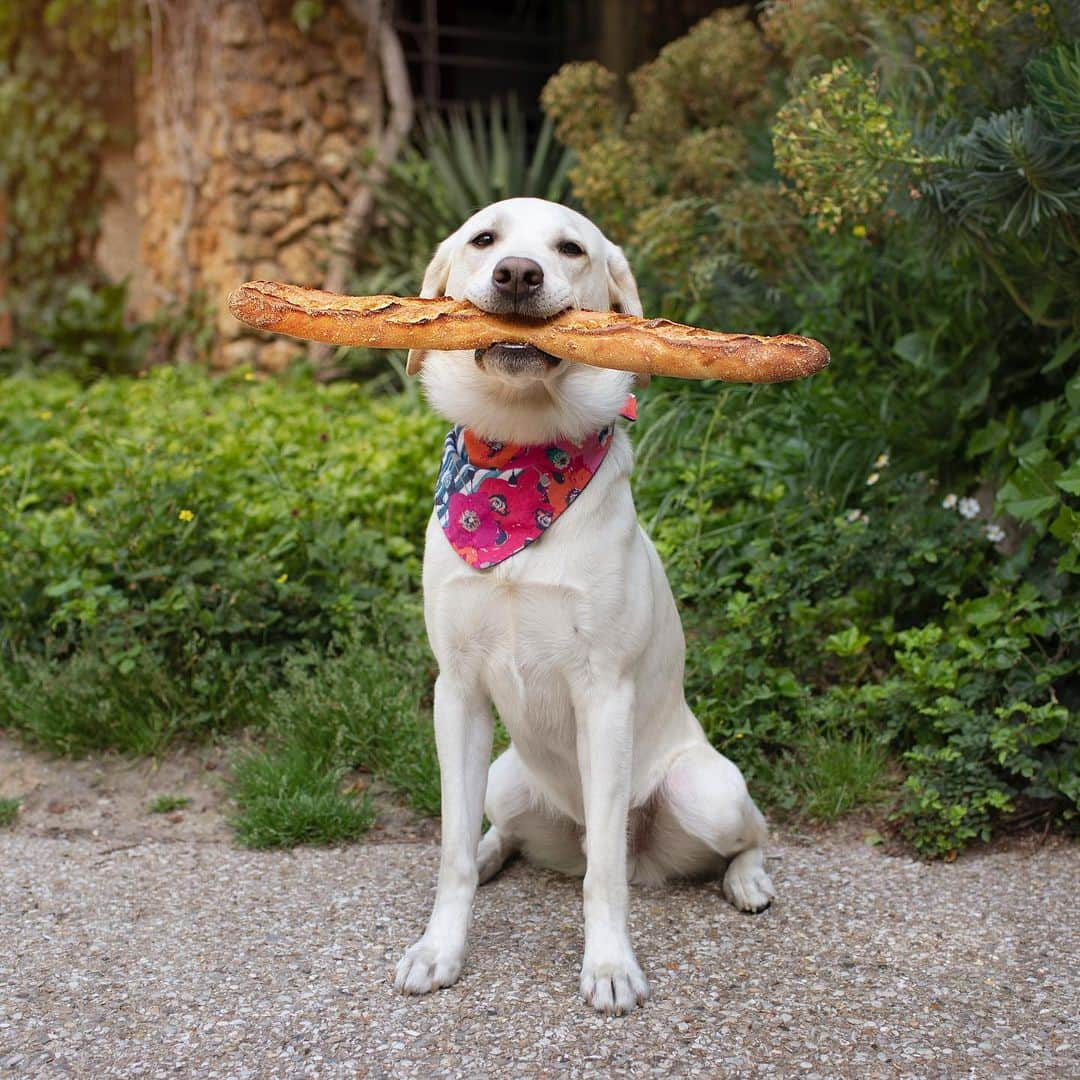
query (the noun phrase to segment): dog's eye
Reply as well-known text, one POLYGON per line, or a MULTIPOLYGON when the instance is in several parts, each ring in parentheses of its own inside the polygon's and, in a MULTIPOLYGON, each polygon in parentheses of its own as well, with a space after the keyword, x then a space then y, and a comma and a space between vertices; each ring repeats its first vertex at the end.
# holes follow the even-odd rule
POLYGON ((578 257, 585 254, 584 250, 578 243, 571 241, 564 241, 558 245, 558 251, 562 254, 571 257, 578 257))
POLYGON ((493 233, 485 231, 478 234, 470 241, 471 245, 480 248, 488 247, 494 243, 495 238, 493 233))

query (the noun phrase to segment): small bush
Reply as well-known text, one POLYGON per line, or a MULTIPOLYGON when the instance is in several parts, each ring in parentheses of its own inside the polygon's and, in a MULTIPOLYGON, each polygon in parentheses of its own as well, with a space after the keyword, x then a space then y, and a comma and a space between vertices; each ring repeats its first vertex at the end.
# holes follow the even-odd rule
POLYGON ((139 647, 138 656, 121 672, 118 662, 93 647, 84 647, 63 658, 18 654, 0 662, 0 726, 16 729, 44 748, 59 754, 83 755, 97 750, 118 749, 135 754, 160 754, 179 733, 208 729, 216 716, 219 724, 236 724, 258 706, 260 685, 252 681, 238 695, 235 685, 236 674, 222 670, 213 687, 213 700, 193 701, 192 691, 180 672, 170 672, 153 646, 139 647))
POLYGON ((112 745, 138 752, 157 751, 174 737, 258 722, 270 689, 280 684, 284 658, 295 648, 326 647, 336 634, 354 632, 370 642, 403 620, 417 619, 420 551, 444 425, 408 398, 372 399, 350 386, 320 387, 304 375, 269 384, 242 373, 214 380, 195 368, 157 369, 143 379, 103 380, 85 388, 66 377, 7 379, 0 390, 0 622, 0 725, 20 728, 52 748, 75 752, 112 745))
POLYGON ((889 790, 890 751, 884 738, 863 731, 836 734, 811 732, 798 750, 804 764, 797 776, 797 788, 802 798, 802 807, 809 816, 820 820, 831 821, 856 808, 882 802, 889 790))

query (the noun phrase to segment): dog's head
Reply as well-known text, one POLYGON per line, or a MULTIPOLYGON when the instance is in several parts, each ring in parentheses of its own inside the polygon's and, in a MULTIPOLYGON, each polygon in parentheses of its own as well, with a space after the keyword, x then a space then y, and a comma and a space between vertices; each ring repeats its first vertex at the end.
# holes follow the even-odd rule
MULTIPOLYGON (((560 205, 535 198, 517 198, 495 203, 476 213, 439 246, 425 274, 420 296, 466 299, 487 312, 549 318, 568 308, 618 311, 641 316, 642 310, 636 284, 623 252, 583 215, 560 205)), ((453 423, 470 427, 479 437, 519 443, 538 443, 560 438, 579 439, 611 422, 618 414, 634 379, 630 374, 562 361, 532 346, 498 345, 474 352, 424 352, 421 381, 431 405, 453 423)), ((414 350, 409 357, 410 373, 420 368, 420 355, 414 350)))

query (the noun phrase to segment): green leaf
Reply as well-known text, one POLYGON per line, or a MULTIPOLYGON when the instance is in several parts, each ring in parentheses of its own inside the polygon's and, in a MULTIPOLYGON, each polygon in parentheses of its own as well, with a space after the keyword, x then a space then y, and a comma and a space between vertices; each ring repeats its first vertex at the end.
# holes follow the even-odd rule
POLYGON ((79 573, 77 573, 60 582, 52 584, 46 587, 44 591, 46 596, 53 598, 64 596, 81 588, 83 583, 79 573))
POLYGON ((1080 374, 1072 377, 1066 385, 1065 390, 1066 401, 1073 410, 1080 410, 1080 374))
POLYGON ((827 650, 839 656, 852 656, 862 653, 871 640, 870 636, 860 631, 857 626, 852 625, 843 631, 832 634, 827 637, 824 644, 827 650))
POLYGON ((968 417, 984 406, 989 393, 991 383, 989 374, 984 372, 974 377, 965 387, 958 405, 957 412, 960 417, 968 417))
POLYGON ((929 344, 924 335, 918 332, 911 332, 897 339, 893 344, 894 353, 913 366, 921 369, 928 365, 930 351, 929 344))
POLYGON ((1059 504, 1060 496, 1054 486, 1061 467, 1054 460, 1039 462, 1039 468, 1022 467, 1014 472, 998 494, 998 501, 1007 512, 1024 521, 1035 521, 1059 504))
POLYGON ((1080 460, 1076 460, 1055 481, 1056 485, 1070 494, 1080 494, 1080 460))
POLYGON ((1056 519, 1050 527, 1050 533, 1059 541, 1066 544, 1078 544, 1080 540, 1080 514, 1069 507, 1062 506, 1056 519))
POLYGON ((966 454, 970 457, 982 454, 1002 446, 1009 439, 1009 428, 999 420, 991 420, 988 424, 976 431, 969 441, 966 454))
POLYGON ((1064 339, 1057 347, 1050 361, 1042 367, 1041 373, 1048 374, 1060 368, 1072 358, 1080 348, 1080 334, 1074 332, 1064 339))
POLYGON ((982 627, 994 622, 1000 621, 1008 606, 1008 597, 1000 592, 969 601, 963 607, 963 615, 966 621, 977 627, 982 627))

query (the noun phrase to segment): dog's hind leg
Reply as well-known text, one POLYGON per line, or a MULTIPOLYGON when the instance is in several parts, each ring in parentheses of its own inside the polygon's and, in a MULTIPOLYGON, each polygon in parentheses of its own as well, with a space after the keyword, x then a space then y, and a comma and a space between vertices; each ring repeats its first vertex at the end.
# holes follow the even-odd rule
POLYGON ((510 858, 520 849, 520 841, 513 833, 513 826, 528 809, 529 796, 515 751, 512 747, 501 754, 489 767, 484 813, 491 825, 481 840, 477 852, 478 883, 484 884, 496 875, 510 858))
POLYGON ((489 770, 485 814, 492 824, 479 844, 477 855, 479 882, 483 883, 493 878, 513 855, 520 852, 539 865, 577 876, 584 874, 585 860, 581 844, 581 831, 571 820, 547 807, 530 785, 515 749, 511 746, 493 762, 489 770))
POLYGON ((764 867, 763 845, 768 835, 764 818, 752 801, 739 768, 709 745, 704 743, 681 754, 668 771, 662 787, 662 797, 647 858, 654 868, 652 876, 699 876, 717 872, 728 861, 723 880, 724 896, 739 910, 756 913, 767 908, 776 894, 764 867))
POLYGON ((480 842, 477 853, 478 883, 484 885, 499 873, 506 863, 520 849, 513 838, 504 836, 497 827, 491 826, 485 833, 480 842))

